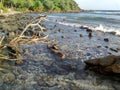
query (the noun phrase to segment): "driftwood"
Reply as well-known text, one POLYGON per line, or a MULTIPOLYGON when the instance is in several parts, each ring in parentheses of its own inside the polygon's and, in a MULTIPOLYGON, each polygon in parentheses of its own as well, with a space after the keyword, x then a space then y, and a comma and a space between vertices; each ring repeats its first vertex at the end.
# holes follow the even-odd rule
POLYGON ((49 45, 48 44, 48 48, 54 53, 62 59, 66 58, 65 57, 65 53, 64 55, 59 49, 57 45, 58 44, 55 44, 51 46, 49 45))
POLYGON ((22 49, 21 50, 21 45, 34 43, 38 43, 38 41, 43 40, 47 40, 48 36, 49 35, 44 35, 44 37, 40 36, 40 32, 39 34, 40 30, 43 34, 43 29, 46 29, 40 25, 40 22, 46 19, 45 18, 45 17, 42 16, 42 17, 35 18, 37 19, 31 23, 27 25, 26 26, 23 31, 18 35, 20 36, 17 36, 12 39, 8 42, 5 43, 7 44, 3 44, 3 42, 6 36, 2 36, 0 39, 0 52, 1 52, 0 56, 0 60, 16 61, 17 64, 18 62, 18 64, 22 62, 24 60, 21 55, 22 49), (29 32, 28 28, 30 27, 34 28, 37 27, 40 29, 36 35, 33 33, 29 36, 28 36, 23 33, 28 32, 29 32), (3 54, 4 50, 6 52, 7 56, 3 54))
POLYGON ((26 25, 26 26, 21 33, 17 33, 19 34, 14 36, 16 37, 12 38, 14 39, 8 40, 9 42, 6 42, 4 45, 3 42, 6 37, 8 39, 7 36, 2 36, 0 39, 0 52, 1 52, 0 56, 0 60, 10 61, 14 61, 18 64, 21 64, 19 63, 23 62, 24 58, 22 58, 21 54, 22 52, 21 45, 34 43, 37 44, 46 44, 49 49, 54 53, 63 59, 64 57, 65 59, 65 55, 60 52, 58 48, 59 47, 54 45, 52 46, 51 47, 51 43, 55 42, 55 40, 46 40, 48 39, 48 35, 45 35, 44 33, 44 29, 47 29, 45 28, 40 25, 41 21, 45 20, 46 16, 40 16, 36 18, 35 18, 31 21, 32 22, 26 25), (33 32, 30 35, 27 35, 26 32, 33 32), (3 52, 5 51, 7 53, 4 53, 8 55, 4 55, 3 52), (37 28, 37 31, 35 29, 37 27, 40 29, 38 30, 37 28), (36 31, 35 34, 34 31, 35 31, 36 31), (42 36, 41 34, 42 32, 42 36))

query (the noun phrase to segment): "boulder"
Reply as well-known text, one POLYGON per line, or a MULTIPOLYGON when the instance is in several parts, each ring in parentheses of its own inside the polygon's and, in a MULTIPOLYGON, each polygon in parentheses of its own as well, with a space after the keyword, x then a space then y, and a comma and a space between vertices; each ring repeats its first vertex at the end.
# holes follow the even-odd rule
POLYGON ((106 57, 95 59, 94 59, 86 61, 85 62, 88 67, 88 69, 91 68, 89 69, 94 70, 99 72, 112 73, 119 73, 120 75, 120 56, 111 55, 106 57))

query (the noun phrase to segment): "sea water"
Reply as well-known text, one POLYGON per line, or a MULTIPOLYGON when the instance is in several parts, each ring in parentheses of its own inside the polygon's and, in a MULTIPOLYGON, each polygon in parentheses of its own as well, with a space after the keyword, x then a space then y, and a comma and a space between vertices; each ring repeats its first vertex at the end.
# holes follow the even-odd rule
POLYGON ((71 13, 64 13, 50 14, 47 16, 51 18, 51 20, 54 20, 59 19, 59 22, 57 23, 66 25, 71 26, 77 26, 75 27, 85 26, 90 28, 94 30, 99 30, 105 32, 116 32, 116 35, 120 35, 120 10, 97 10, 89 12, 71 13))

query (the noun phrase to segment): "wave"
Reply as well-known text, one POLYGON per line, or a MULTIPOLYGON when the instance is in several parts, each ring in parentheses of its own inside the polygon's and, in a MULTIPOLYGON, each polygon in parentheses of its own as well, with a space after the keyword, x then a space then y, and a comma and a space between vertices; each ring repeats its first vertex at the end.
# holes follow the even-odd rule
POLYGON ((115 32, 117 34, 115 35, 120 35, 120 29, 110 28, 106 27, 101 24, 99 26, 94 28, 93 30, 97 31, 97 30, 105 32, 115 32))
POLYGON ((67 17, 63 16, 57 16, 49 15, 46 17, 51 18, 62 18, 63 19, 67 17))
POLYGON ((100 21, 112 21, 116 20, 116 19, 108 17, 107 18, 105 17, 91 17, 87 16, 89 17, 85 16, 87 17, 79 17, 75 19, 80 20, 93 20, 97 21, 95 20, 100 21))
POLYGON ((110 32, 115 32, 115 35, 120 35, 120 29, 116 29, 111 27, 112 28, 104 26, 101 24, 97 26, 95 26, 83 25, 76 23, 68 23, 62 22, 58 22, 58 24, 65 25, 66 26, 77 27, 81 27, 81 26, 89 28, 95 31, 100 31, 109 33, 110 32))
POLYGON ((92 13, 97 14, 111 15, 120 15, 120 11, 95 11, 92 13))

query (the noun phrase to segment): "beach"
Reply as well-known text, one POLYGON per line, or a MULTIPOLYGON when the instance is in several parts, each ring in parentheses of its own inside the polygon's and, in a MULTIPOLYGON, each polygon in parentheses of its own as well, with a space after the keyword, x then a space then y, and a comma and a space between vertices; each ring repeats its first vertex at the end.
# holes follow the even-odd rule
MULTIPOLYGON (((66 58, 62 59, 58 56, 49 50, 46 45, 42 44, 35 44, 23 45, 22 48, 23 50, 22 55, 25 59, 22 63, 17 65, 13 62, 8 62, 4 61, 3 63, 9 67, 13 66, 12 67, 12 69, 1 76, 0 81, 0 90, 119 90, 120 86, 119 87, 120 81, 120 75, 118 74, 108 74, 106 75, 94 72, 87 69, 86 70, 86 65, 84 61, 93 59, 98 58, 107 57, 105 56, 114 55, 119 56, 120 54, 120 41, 119 32, 113 33, 113 31, 107 32, 98 29, 93 25, 86 23, 88 24, 78 22, 78 21, 63 17, 62 18, 58 15, 56 16, 52 14, 53 15, 47 15, 46 21, 45 21, 40 24, 46 28, 46 32, 43 32, 47 35, 49 35, 48 40, 53 40, 57 41, 53 43, 58 45, 60 51, 64 54, 66 58), (24 52, 27 50, 29 53, 24 52), (86 27, 91 29, 85 29, 86 27)), ((1 18, 0 22, 1 28, 0 26, 1 31, 6 30, 10 32, 13 32, 10 30, 23 30, 24 27, 27 21, 28 23, 32 18, 40 15, 42 14, 20 14, 20 15, 9 17, 1 18)))

